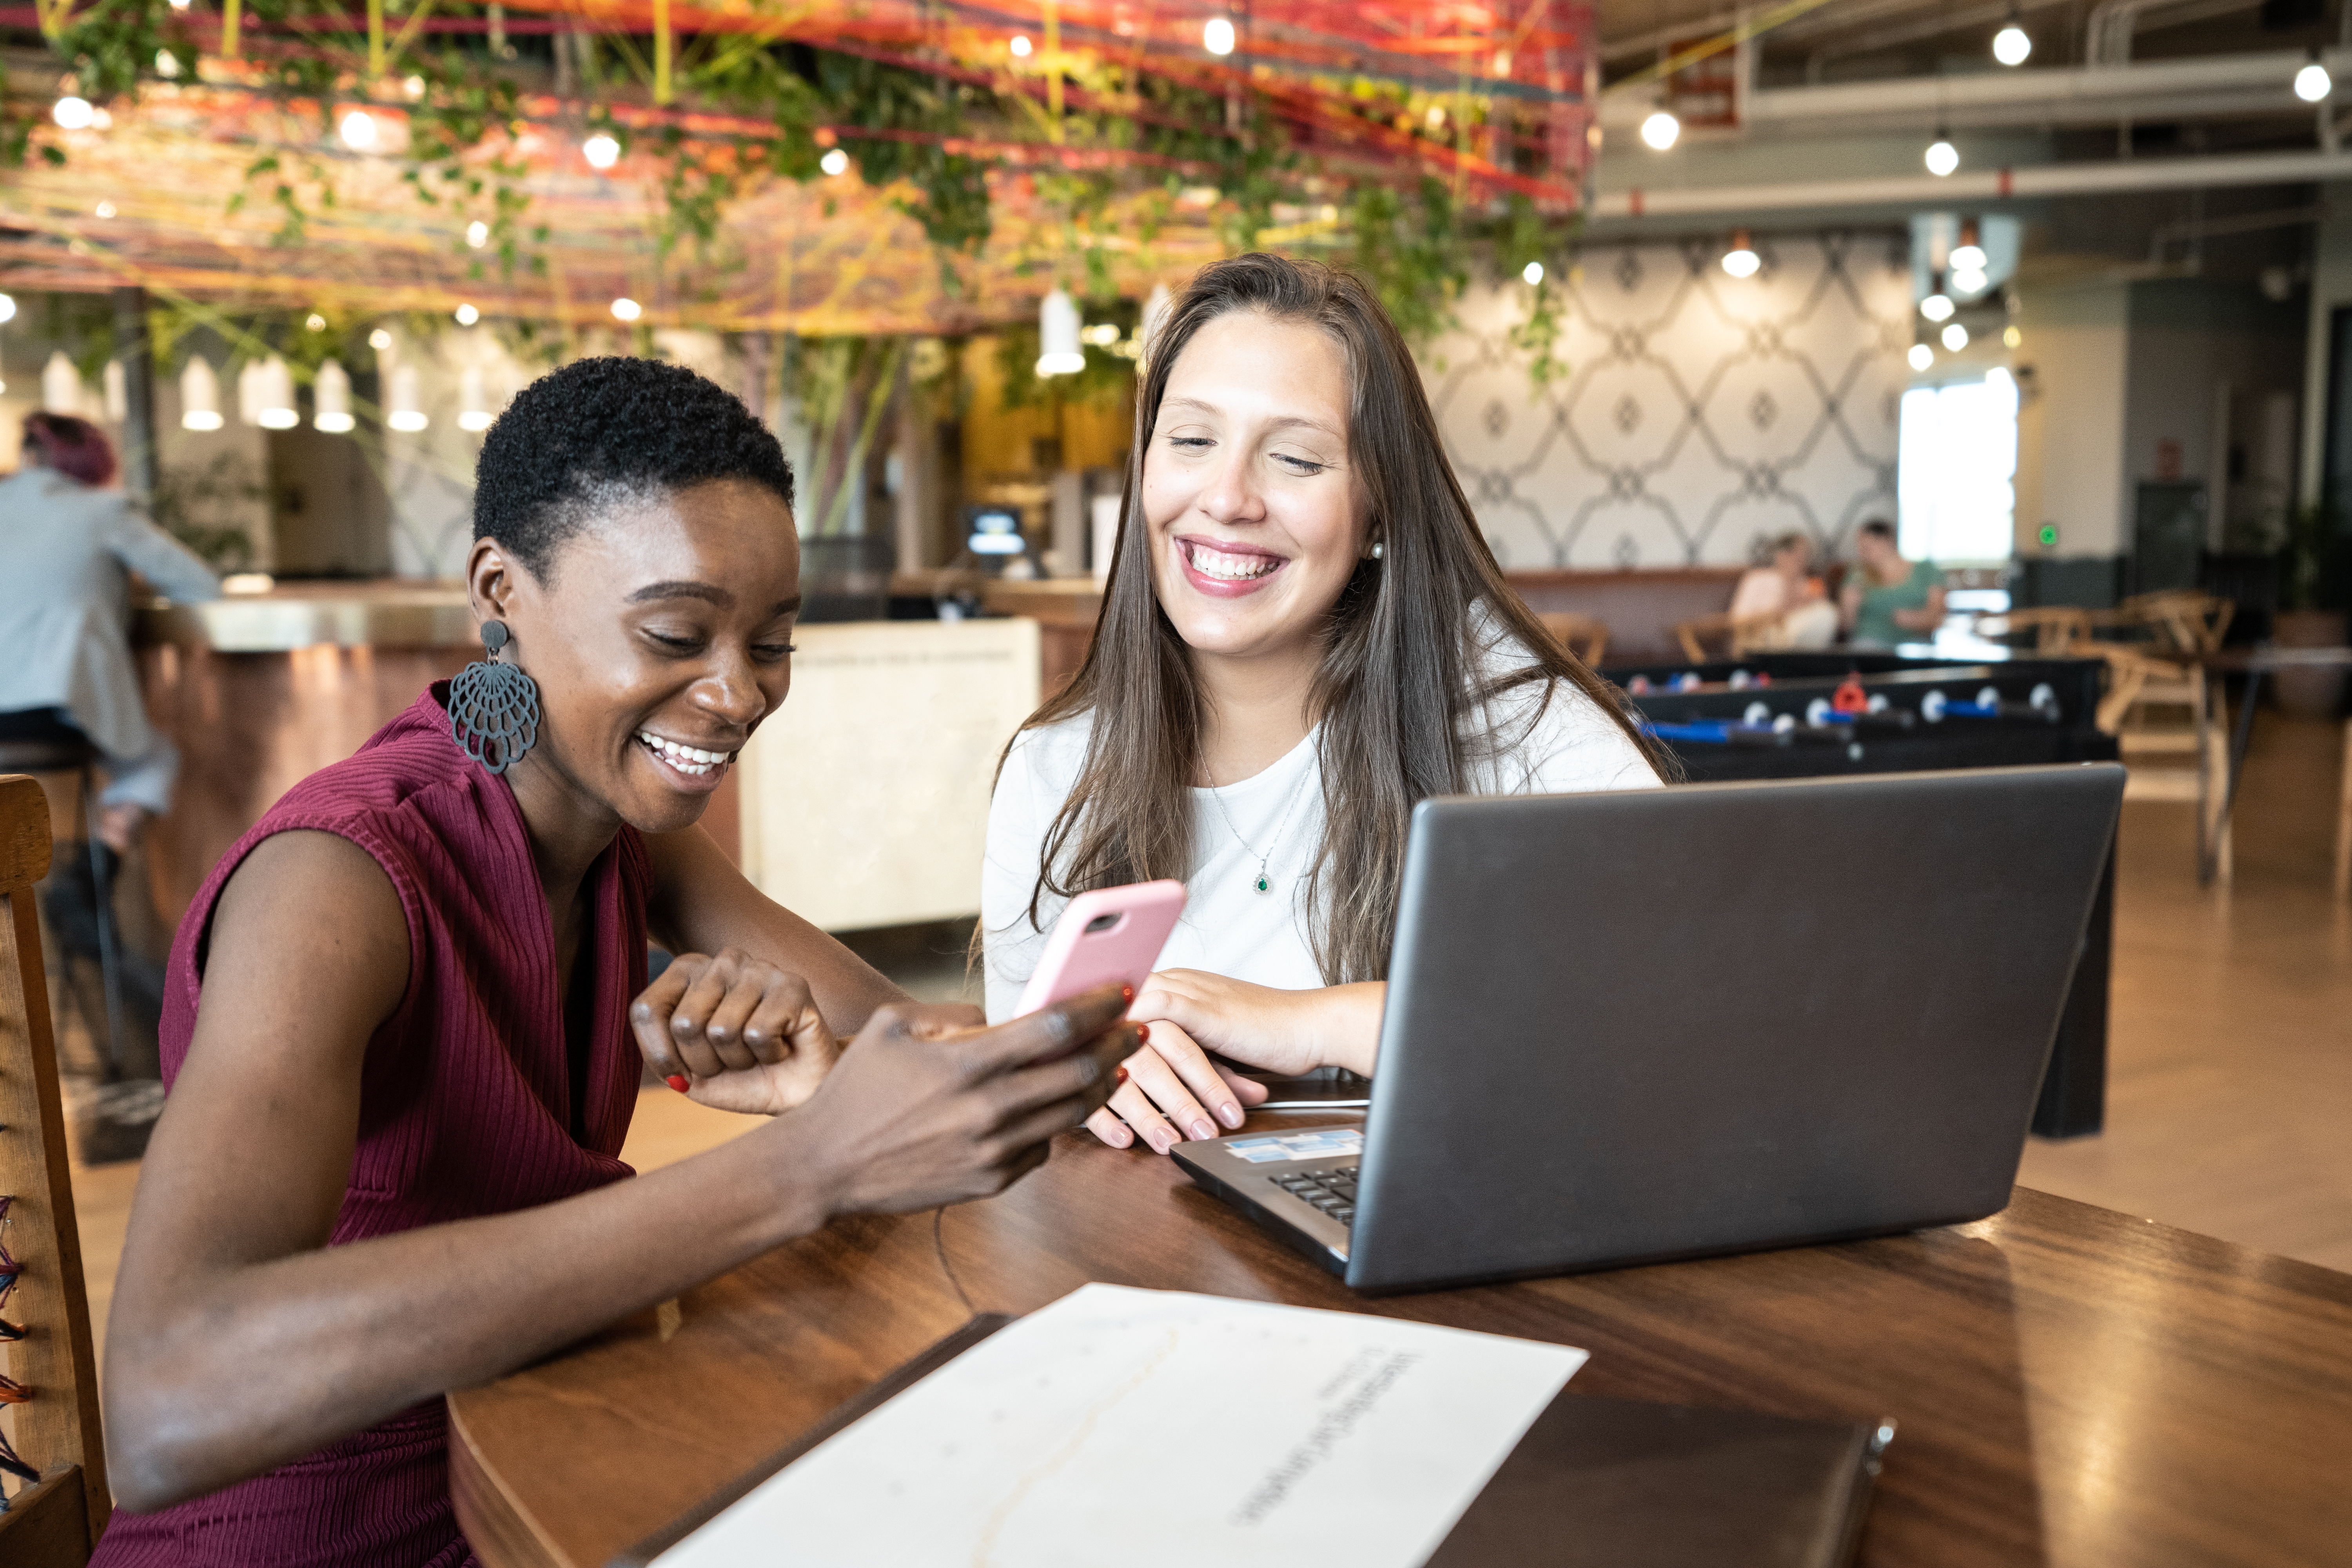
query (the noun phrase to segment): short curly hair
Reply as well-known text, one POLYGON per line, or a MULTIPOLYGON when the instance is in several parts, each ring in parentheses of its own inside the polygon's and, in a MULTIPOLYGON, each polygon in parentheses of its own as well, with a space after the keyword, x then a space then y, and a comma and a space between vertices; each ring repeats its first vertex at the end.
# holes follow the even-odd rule
POLYGON ((496 540, 543 581, 559 548, 608 509, 715 480, 740 479, 769 489, 791 508, 794 479, 779 441, 738 397, 688 368, 647 359, 598 356, 566 364, 534 382, 516 397, 486 434, 477 468, 473 537, 496 540))

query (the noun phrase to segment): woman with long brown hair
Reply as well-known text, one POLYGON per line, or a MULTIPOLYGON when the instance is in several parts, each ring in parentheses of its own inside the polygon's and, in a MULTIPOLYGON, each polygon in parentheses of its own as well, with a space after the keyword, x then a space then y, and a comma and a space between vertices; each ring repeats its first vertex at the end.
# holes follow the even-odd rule
POLYGON ((1236 1125, 1263 1089, 1215 1067, 1205 1052, 1275 1072, 1372 1068, 1412 806, 1433 794, 1558 792, 1655 784, 1659 763, 1615 692, 1546 634, 1505 584, 1447 459, 1412 354, 1369 289, 1345 271, 1253 254, 1207 267, 1174 303, 1148 349, 1120 531, 1095 641, 1076 679, 1031 718, 1005 752, 992 811, 982 901, 990 1015, 1009 1011, 1066 900, 1087 889, 1165 877, 1188 882, 1189 908, 1130 1016, 1151 1024, 1151 1045, 1129 1062, 1130 1080, 1087 1125, 1118 1147, 1141 1137, 1158 1151, 1236 1125))

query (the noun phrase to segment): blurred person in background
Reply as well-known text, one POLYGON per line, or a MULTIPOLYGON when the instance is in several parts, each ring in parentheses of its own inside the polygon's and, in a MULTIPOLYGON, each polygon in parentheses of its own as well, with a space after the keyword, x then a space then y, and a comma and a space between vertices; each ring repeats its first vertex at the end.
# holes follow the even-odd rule
POLYGON ((1909 562, 1899 553, 1894 524, 1874 519, 1861 525, 1855 539, 1856 569, 1847 576, 1842 590, 1842 614, 1853 647, 1891 649, 1900 643, 1931 642, 1947 612, 1942 574, 1931 561, 1909 562))
POLYGON ((129 637, 134 574, 175 601, 215 598, 219 582, 202 560, 148 519, 115 482, 119 467, 106 434, 91 422, 68 416, 36 412, 24 419, 23 466, 0 480, 0 771, 36 772, 49 795, 57 849, 42 893, 44 917, 58 952, 59 984, 69 986, 100 1057, 107 1087, 83 1121, 85 1159, 136 1158, 162 1102, 156 1041, 163 979, 161 965, 121 942, 113 919, 115 877, 148 820, 169 808, 179 757, 147 717, 129 637), (104 776, 94 800, 81 784, 85 766, 104 776), (94 969, 103 977, 102 990, 81 982, 94 969))
POLYGON ((1747 571, 1736 587, 1728 612, 1736 622, 1772 618, 1736 639, 1735 657, 1764 649, 1825 649, 1834 641, 1839 625, 1838 609, 1827 600, 1822 582, 1812 573, 1812 540, 1802 531, 1790 531, 1775 540, 1769 563, 1747 571))

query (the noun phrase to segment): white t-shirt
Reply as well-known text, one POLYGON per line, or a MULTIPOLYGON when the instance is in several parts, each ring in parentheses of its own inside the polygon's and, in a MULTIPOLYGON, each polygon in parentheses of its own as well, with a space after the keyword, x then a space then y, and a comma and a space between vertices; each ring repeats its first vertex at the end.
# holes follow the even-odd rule
MULTIPOLYGON (((1194 862, 1186 909, 1156 967, 1198 969, 1271 987, 1307 990, 1323 985, 1302 911, 1305 890, 1325 829, 1317 733, 1311 732, 1297 747, 1255 776, 1218 789, 1192 788, 1194 862), (1262 859, 1269 891, 1255 891, 1262 859)), ((1093 715, 1082 714, 1052 726, 1023 732, 1008 755, 992 803, 982 885, 987 1015, 992 1023, 1010 1016, 1066 901, 1045 895, 1033 929, 1026 911, 1038 879, 1042 847, 1084 763, 1093 715)), ((1471 763, 1472 789, 1479 794, 1554 794, 1656 785, 1660 781, 1637 747, 1592 699, 1563 681, 1531 728, 1544 688, 1532 684, 1510 690, 1465 723, 1466 729, 1510 743, 1498 755, 1471 763)), ((1506 637, 1488 646, 1481 663, 1488 678, 1529 663, 1523 647, 1506 637)))

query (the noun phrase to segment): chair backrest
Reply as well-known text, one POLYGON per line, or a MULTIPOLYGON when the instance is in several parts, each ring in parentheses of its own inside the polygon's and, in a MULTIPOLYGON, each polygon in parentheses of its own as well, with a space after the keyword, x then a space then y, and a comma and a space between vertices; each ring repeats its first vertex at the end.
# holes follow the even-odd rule
POLYGON ((0 1193, 13 1198, 1 1238, 19 1270, 5 1315, 29 1331, 5 1346, 9 1375, 31 1393, 28 1401, 9 1405, 16 1454, 43 1475, 40 1482, 12 1497, 0 1519, 0 1561, 14 1568, 85 1563, 112 1509, 107 1484, 95 1363, 34 889, 49 866, 51 843, 47 800, 35 779, 0 776, 0 1193))
POLYGON ((1606 623, 1592 616, 1570 612, 1540 613, 1537 617, 1548 631, 1586 666, 1598 668, 1607 647, 1610 632, 1606 623))
POLYGON ((2088 641, 2092 622, 2086 610, 2072 606, 2046 606, 1990 613, 1979 616, 1974 626, 1978 635, 1990 638, 2032 635, 2035 652, 2047 655, 2064 655, 2077 640, 2088 641))
POLYGON ((1720 658, 1738 658, 1766 647, 1784 618, 1780 611, 1739 616, 1724 612, 1684 621, 1673 628, 1686 657, 1696 664, 1720 658), (1720 652, 1711 648, 1708 643, 1720 640, 1720 652))

